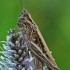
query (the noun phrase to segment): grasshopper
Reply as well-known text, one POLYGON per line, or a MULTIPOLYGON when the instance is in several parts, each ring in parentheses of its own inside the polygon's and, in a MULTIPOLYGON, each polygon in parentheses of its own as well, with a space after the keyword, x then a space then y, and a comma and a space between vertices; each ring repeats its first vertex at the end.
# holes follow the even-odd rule
MULTIPOLYGON (((27 42, 29 50, 36 56, 36 60, 38 60, 40 64, 35 63, 37 64, 35 65, 40 65, 38 66, 42 68, 42 62, 43 63, 45 63, 47 65, 48 69, 49 70, 59 70, 59 68, 57 66, 56 61, 55 63, 54 59, 51 54, 49 50, 47 44, 46 46, 46 42, 45 42, 43 37, 38 27, 31 17, 31 16, 28 11, 24 9, 21 13, 18 19, 18 27, 17 25, 16 29, 22 30, 23 37, 24 37, 26 42, 27 42)), ((36 69, 34 70, 39 70, 37 69, 36 69)), ((44 69, 42 69, 42 70, 43 70, 44 69)))

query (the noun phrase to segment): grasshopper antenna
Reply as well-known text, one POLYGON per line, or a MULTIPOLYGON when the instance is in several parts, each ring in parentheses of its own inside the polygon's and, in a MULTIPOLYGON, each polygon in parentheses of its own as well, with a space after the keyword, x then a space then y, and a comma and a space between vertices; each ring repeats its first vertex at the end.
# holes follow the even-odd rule
POLYGON ((24 4, 23 0, 20 0, 22 8, 23 10, 24 8, 24 4))

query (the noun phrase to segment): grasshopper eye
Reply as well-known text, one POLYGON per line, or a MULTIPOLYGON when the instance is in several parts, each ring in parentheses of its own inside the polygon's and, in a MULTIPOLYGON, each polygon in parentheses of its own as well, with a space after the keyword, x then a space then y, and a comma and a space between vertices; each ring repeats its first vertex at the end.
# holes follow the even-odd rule
POLYGON ((23 26, 23 23, 18 23, 18 26, 21 27, 23 26))
POLYGON ((22 27, 24 22, 23 23, 24 19, 21 15, 18 19, 18 26, 21 27, 22 27))

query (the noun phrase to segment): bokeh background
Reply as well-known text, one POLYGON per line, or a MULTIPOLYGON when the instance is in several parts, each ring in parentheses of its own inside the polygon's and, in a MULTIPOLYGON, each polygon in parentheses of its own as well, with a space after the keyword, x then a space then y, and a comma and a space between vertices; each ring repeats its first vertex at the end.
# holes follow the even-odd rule
MULTIPOLYGON (((55 59, 57 63, 57 64, 61 70, 70 70, 70 0, 24 0, 24 5, 27 10, 31 13, 32 17, 38 26, 47 44, 49 48, 53 53, 52 54, 55 59)), ((7 31, 11 30, 9 29, 11 28, 13 29, 17 24, 18 17, 22 9, 22 4, 21 6, 20 0, 0 0, 0 41, 2 41, 6 40, 7 31)), ((1 43, 0 46, 2 46, 1 43)))

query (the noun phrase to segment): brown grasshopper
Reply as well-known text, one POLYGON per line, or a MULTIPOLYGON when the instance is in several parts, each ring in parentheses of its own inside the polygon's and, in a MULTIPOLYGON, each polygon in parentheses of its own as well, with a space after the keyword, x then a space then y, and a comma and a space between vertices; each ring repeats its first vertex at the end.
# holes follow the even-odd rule
MULTIPOLYGON (((38 60, 41 65, 38 66, 41 67, 43 62, 46 63, 46 64, 48 68, 48 70, 59 70, 59 68, 58 68, 56 63, 55 63, 54 59, 51 54, 46 44, 42 35, 34 21, 32 19, 30 15, 27 10, 23 10, 20 15, 18 19, 18 25, 16 29, 18 29, 22 30, 23 38, 24 36, 25 40, 28 45, 29 50, 32 51, 33 54, 37 57, 36 60, 38 60)), ((37 70, 36 68, 35 70, 37 70)))

